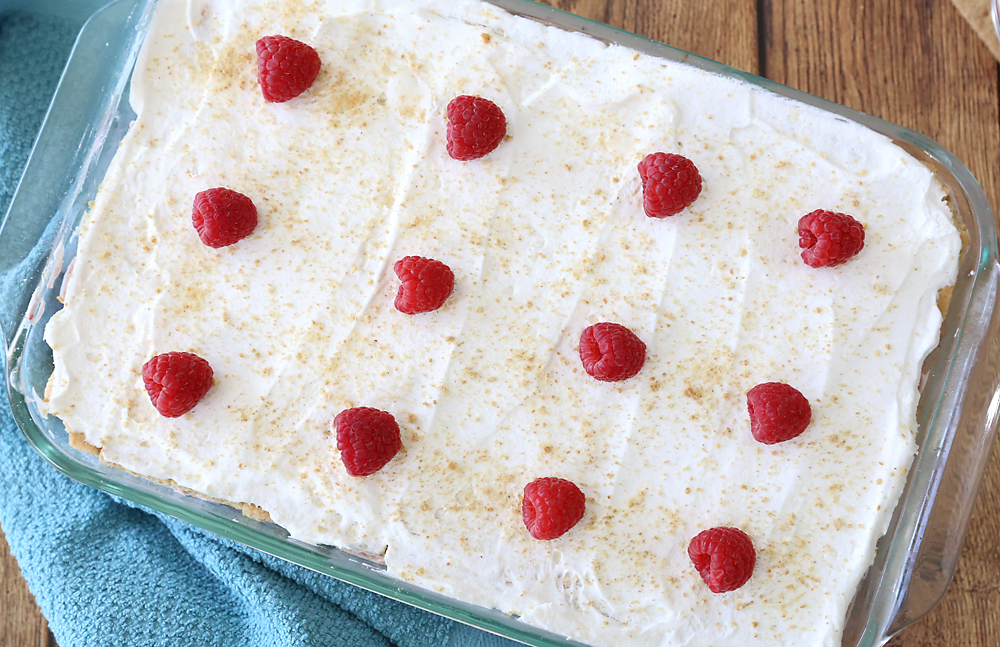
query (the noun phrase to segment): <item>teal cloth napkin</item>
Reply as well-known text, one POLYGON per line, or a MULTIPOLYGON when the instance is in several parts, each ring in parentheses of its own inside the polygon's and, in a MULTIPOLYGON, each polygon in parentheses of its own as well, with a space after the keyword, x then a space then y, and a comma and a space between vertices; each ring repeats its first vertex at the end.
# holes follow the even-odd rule
MULTIPOLYGON (((137 507, 64 477, 32 450, 15 425, 6 398, 6 386, 0 374, 0 523, 31 590, 61 647, 130 646, 198 647, 223 646, 511 647, 512 642, 393 601, 207 533, 186 523, 137 507)), ((0 114, 0 215, 5 213, 81 23, 61 16, 5 10, 0 2, 0 114)), ((0 299, 10 294, 19 277, 0 275, 0 299)))

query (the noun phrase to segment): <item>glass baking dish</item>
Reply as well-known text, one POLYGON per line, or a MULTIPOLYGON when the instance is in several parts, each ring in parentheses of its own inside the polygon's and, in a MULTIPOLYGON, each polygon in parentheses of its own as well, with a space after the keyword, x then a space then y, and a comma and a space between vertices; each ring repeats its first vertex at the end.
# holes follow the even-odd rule
MULTIPOLYGON (((450 618, 532 645, 549 647, 578 643, 526 625, 509 615, 460 602, 389 577, 381 565, 338 549, 305 544, 292 539, 277 525, 249 519, 233 508, 129 475, 71 447, 60 421, 42 416, 37 405, 52 369, 51 353, 41 334, 48 319, 59 308, 58 291, 75 251, 75 231, 134 115, 128 104, 129 78, 156 0, 115 0, 93 15, 81 31, 11 206, 0 228, 0 314, 8 392, 15 419, 31 444, 58 470, 78 481, 131 500, 297 564, 450 618)), ((969 236, 938 347, 925 361, 918 415, 920 448, 894 516, 849 610, 843 646, 876 646, 933 609, 950 583, 994 436, 1000 405, 997 315, 994 311, 1000 274, 994 220, 986 198, 967 168, 947 150, 920 134, 729 67, 589 20, 524 0, 492 0, 511 13, 742 80, 778 94, 813 105, 881 132, 936 171, 949 193, 952 205, 969 236)))

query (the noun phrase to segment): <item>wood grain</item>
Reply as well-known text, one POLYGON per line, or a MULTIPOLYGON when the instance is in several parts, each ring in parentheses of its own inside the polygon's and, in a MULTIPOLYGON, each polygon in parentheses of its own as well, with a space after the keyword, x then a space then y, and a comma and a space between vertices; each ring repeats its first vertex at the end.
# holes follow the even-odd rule
POLYGON ((0 528, 0 647, 56 647, 45 622, 21 574, 15 559, 11 555, 3 532, 0 528))
POLYGON ((952 0, 959 12, 969 23, 997 59, 1000 59, 1000 43, 993 22, 990 8, 991 0, 952 0))
POLYGON ((700 1, 676 0, 540 0, 555 7, 713 59, 752 73, 758 73, 757 0, 708 0, 700 1))
MULTIPOLYGON (((1000 100, 997 64, 985 46, 948 0, 839 0, 827 2, 795 0, 549 0, 556 7, 652 38, 892 121, 931 136, 958 155, 981 182, 992 204, 1000 204, 1000 100)), ((1000 458, 995 451, 971 524, 954 582, 939 608, 892 640, 889 647, 959 646, 964 647, 995 647, 1000 641, 1000 458)), ((0 645, 54 645, 0 533, 0 645)))
POLYGON ((956 153, 972 170, 994 205, 998 196, 1000 137, 998 122, 997 66, 991 54, 947 0, 883 0, 879 2, 845 0, 835 3, 814 3, 791 0, 763 0, 765 74, 771 79, 888 120, 926 134, 956 153))

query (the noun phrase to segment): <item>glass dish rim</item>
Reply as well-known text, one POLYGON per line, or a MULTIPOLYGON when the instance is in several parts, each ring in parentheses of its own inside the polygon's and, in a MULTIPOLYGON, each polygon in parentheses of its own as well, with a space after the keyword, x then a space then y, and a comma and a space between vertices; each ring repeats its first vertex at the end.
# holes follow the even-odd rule
MULTIPOLYGON (((418 588, 415 592, 366 577, 370 562, 357 571, 331 570, 330 562, 313 551, 306 551, 296 542, 278 537, 278 533, 264 532, 238 517, 226 522, 217 515, 207 517, 191 506, 178 504, 166 498, 149 494, 126 483, 114 482, 69 458, 33 424, 24 396, 14 388, 11 370, 23 352, 24 337, 16 334, 9 336, 4 329, 4 369, 7 376, 8 397, 15 412, 15 420, 31 444, 49 463, 71 478, 183 520, 220 535, 306 567, 427 610, 517 640, 542 647, 558 644, 579 644, 520 623, 518 627, 497 624, 485 613, 464 609, 449 599, 436 600, 434 594, 418 588)), ((511 13, 673 60, 690 64, 710 72, 735 78, 796 101, 806 103, 863 125, 892 139, 901 145, 907 144, 920 150, 946 168, 970 205, 972 215, 979 226, 978 237, 980 244, 979 257, 971 291, 984 290, 996 286, 996 233, 992 213, 980 187, 966 167, 952 154, 931 139, 895 124, 655 41, 529 0, 486 0, 511 13)), ((901 627, 889 627, 893 618, 885 614, 893 611, 899 600, 882 598, 882 615, 877 617, 874 608, 858 644, 879 644, 901 627)), ((957 331, 961 336, 974 299, 971 295, 957 331)), ((83 28, 110 7, 128 1, 114 0, 98 10, 83 28)), ((128 0, 148 11, 158 0, 128 0)), ((77 54, 78 39, 71 53, 67 68, 77 54)), ((11 208, 24 187, 19 183, 11 208)), ((49 125, 50 108, 41 132, 49 125)), ((893 541, 892 553, 903 550, 893 541)), ((36 156, 34 149, 25 170, 36 156)), ((949 372, 954 363, 954 355, 948 364, 949 372)), ((901 497, 898 509, 907 501, 901 497)), ((5 229, 0 223, 0 238, 5 229)), ((931 420, 937 420, 936 409, 931 420)))

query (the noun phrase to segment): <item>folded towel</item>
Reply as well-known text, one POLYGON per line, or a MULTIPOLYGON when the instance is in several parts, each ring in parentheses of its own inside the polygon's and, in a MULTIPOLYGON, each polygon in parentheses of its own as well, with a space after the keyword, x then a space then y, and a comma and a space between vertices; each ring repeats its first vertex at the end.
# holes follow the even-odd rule
MULTIPOLYGON (((6 385, 0 375, 0 522, 15 557, 59 644, 63 647, 113 645, 160 646, 288 646, 511 647, 514 643, 382 597, 218 537, 177 520, 138 507, 75 482, 59 474, 32 450, 14 424, 6 396, 6 385)), ((80 24, 63 16, 26 13, 22 10, 0 16, 0 147, 0 215, 5 213, 80 24)), ((16 269, 0 277, 0 299, 10 294, 18 279, 16 269)))
POLYGON ((952 0, 954 5, 989 49, 995 58, 1000 59, 1000 43, 991 13, 992 0, 952 0))

